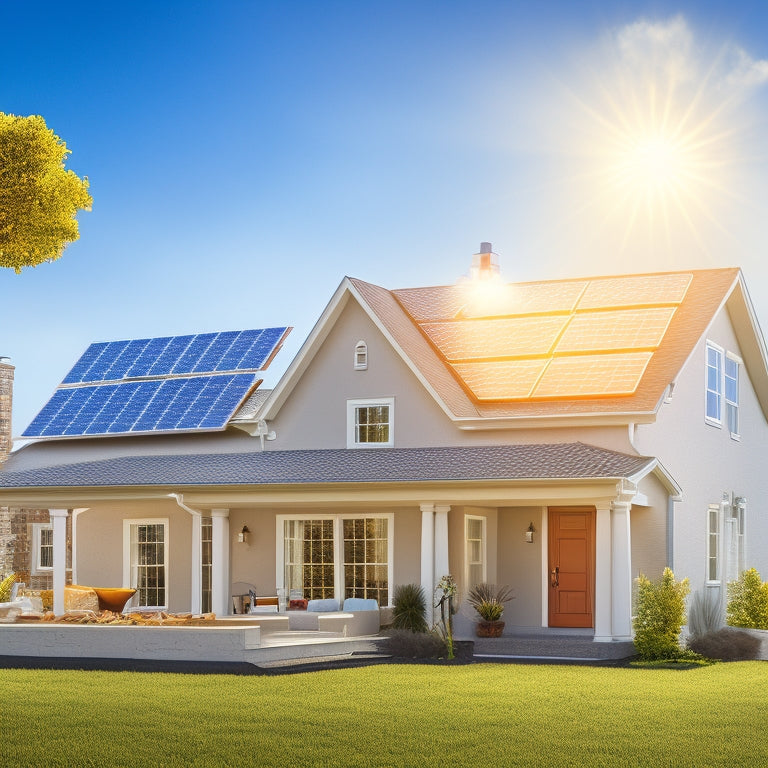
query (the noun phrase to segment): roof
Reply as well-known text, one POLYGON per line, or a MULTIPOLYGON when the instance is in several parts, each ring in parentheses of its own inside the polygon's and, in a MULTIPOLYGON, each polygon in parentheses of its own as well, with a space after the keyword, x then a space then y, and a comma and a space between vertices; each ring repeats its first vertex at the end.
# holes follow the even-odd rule
POLYGON ((650 471, 657 462, 654 458, 621 453, 578 442, 570 443, 487 446, 352 450, 347 449, 276 451, 227 454, 144 454, 10 471, 0 471, 0 490, 43 488, 121 487, 246 486, 288 484, 520 480, 571 480, 629 478, 650 471))
POLYGON ((593 424, 652 421, 670 383, 675 379, 718 312, 727 304, 729 316, 742 318, 736 328, 741 346, 751 348, 747 366, 764 410, 768 415, 768 373, 765 345, 739 269, 729 268, 507 284, 466 280, 456 285, 391 290, 354 278, 344 278, 306 342, 258 413, 261 419, 273 419, 335 323, 350 297, 357 301, 447 416, 464 429, 552 424, 558 421, 593 424))

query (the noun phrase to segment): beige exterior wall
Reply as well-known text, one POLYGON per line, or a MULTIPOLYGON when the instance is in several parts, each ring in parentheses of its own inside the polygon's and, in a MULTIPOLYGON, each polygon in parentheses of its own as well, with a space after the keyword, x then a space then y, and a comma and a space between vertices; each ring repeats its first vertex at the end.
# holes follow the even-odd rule
POLYGON ((674 505, 675 522, 673 566, 676 576, 690 578, 692 589, 699 589, 705 582, 707 514, 708 505, 720 503, 724 491, 747 497, 747 566, 755 565, 764 577, 768 572, 768 519, 765 502, 768 497, 768 473, 765 466, 765 446, 768 439, 768 427, 744 365, 740 371, 740 436, 738 440, 731 439, 727 426, 715 427, 705 422, 706 341, 710 340, 726 350, 739 355, 740 351, 728 314, 724 309, 719 313, 705 337, 701 339, 676 382, 671 402, 661 404, 656 424, 638 427, 635 443, 641 453, 658 456, 668 471, 682 487, 682 500, 674 505))
POLYGON ((648 505, 632 505, 630 512, 631 538, 631 559, 632 573, 635 578, 641 573, 652 579, 659 578, 667 564, 667 505, 668 493, 655 476, 649 476, 640 483, 639 490, 647 497, 648 505))
POLYGON ((450 419, 358 304, 350 299, 333 328, 275 418, 270 425, 278 437, 265 445, 270 450, 345 448, 347 444, 347 399, 394 397, 394 446, 400 447, 483 445, 515 443, 585 442, 618 451, 632 451, 626 426, 580 428, 460 430, 450 419), (354 348, 361 339, 368 346, 368 369, 363 371, 353 370, 354 348))

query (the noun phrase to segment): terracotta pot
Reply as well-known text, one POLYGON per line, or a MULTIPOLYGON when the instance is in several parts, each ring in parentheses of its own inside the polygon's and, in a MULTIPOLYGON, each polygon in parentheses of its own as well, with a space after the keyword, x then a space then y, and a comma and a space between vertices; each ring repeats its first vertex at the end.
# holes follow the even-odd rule
POLYGON ((492 637, 494 638, 501 637, 505 626, 505 622, 500 620, 496 621, 490 621, 480 620, 476 626, 476 635, 479 637, 492 637))

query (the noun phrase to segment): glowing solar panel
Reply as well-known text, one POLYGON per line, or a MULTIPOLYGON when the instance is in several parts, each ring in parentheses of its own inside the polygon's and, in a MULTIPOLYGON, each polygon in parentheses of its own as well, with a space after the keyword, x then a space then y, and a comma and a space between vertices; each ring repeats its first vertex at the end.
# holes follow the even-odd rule
POLYGON ((537 360, 524 360, 487 363, 483 362, 473 363, 457 363, 452 366, 478 400, 510 400, 527 398, 548 361, 539 359, 537 360))
POLYGON ((663 274, 661 275, 645 275, 598 279, 590 281, 582 298, 578 304, 577 309, 604 308, 639 305, 680 304, 693 277, 689 274, 663 274))
POLYGON ((561 312, 566 313, 572 311, 587 285, 586 281, 564 281, 562 282, 496 285, 492 284, 480 284, 474 289, 467 287, 467 301, 459 316, 468 318, 483 317, 507 316, 561 312))
POLYGON ((67 437, 222 429, 260 381, 256 372, 267 367, 290 329, 277 328, 134 340, 92 344, 75 364, 51 398, 23 434, 27 437, 67 437))
POLYGON ((642 349, 656 348, 660 344, 676 308, 671 307, 653 308, 587 313, 573 316, 556 347, 555 353, 642 349))
POLYGON ((566 316, 556 316, 549 317, 500 318, 495 320, 471 320, 440 323, 426 323, 422 328, 444 356, 449 360, 465 360, 537 355, 544 355, 548 353, 568 319, 566 316))
POLYGON ((566 398, 629 395, 635 391, 652 355, 650 352, 571 356, 556 358, 551 361, 535 388, 532 396, 541 398, 560 397, 566 398))

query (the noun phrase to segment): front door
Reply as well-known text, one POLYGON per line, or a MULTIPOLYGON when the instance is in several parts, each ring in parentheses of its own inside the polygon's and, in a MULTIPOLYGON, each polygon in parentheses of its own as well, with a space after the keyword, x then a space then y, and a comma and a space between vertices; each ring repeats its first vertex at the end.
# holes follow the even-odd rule
POLYGON ((548 543, 549 561, 549 627, 593 627, 595 507, 550 507, 548 521, 549 539, 548 543))

